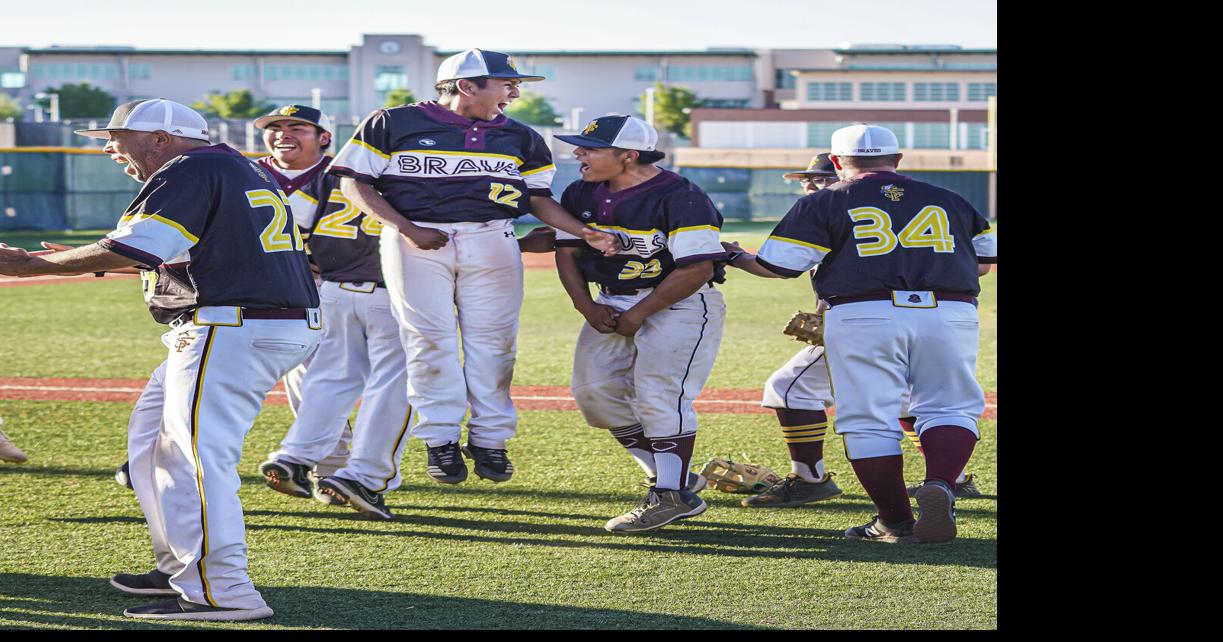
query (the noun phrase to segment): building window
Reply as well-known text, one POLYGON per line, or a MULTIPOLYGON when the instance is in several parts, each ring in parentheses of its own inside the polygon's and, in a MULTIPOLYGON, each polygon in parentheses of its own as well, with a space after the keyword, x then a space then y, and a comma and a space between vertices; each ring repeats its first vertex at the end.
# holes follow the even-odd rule
POLYGON ((958 102, 960 94, 960 87, 958 83, 936 83, 918 82, 914 84, 914 100, 921 102, 958 102))
POLYGON ((240 64, 231 66, 231 78, 234 80, 247 80, 255 78, 255 67, 251 64, 240 64))
POLYGON ((119 78, 118 65, 114 63, 45 63, 31 65, 31 75, 44 79, 72 81, 87 80, 111 80, 119 78))
POLYGON ((147 63, 129 63, 127 67, 129 80, 142 80, 149 79, 151 74, 151 66, 147 63))
POLYGON ((658 68, 654 65, 636 65, 634 72, 634 80, 639 81, 655 81, 658 76, 658 68))
POLYGON ((25 86, 25 74, 18 71, 4 71, 0 73, 0 88, 21 88, 25 86))
POLYGON ((406 88, 408 84, 408 78, 402 66, 394 65, 381 65, 376 68, 374 80, 374 90, 381 92, 385 92, 395 89, 406 88))
POLYGON ((913 140, 910 147, 920 149, 950 149, 950 123, 913 123, 913 140))
POLYGON ((852 101, 852 84, 848 82, 810 82, 806 84, 806 100, 811 101, 852 101))
POLYGON ((753 69, 749 66, 722 66, 700 65, 672 65, 667 68, 667 80, 671 82, 737 82, 754 80, 753 69))
POLYGON ((813 122, 808 124, 807 129, 807 147, 822 149, 830 148, 832 132, 852 124, 848 122, 813 122))
MULTIPOLYGON (((322 81, 346 80, 348 76, 348 67, 344 65, 306 65, 268 64, 263 67, 265 79, 271 81, 275 80, 322 81)), ((246 79, 237 77, 237 68, 245 65, 237 65, 235 69, 235 79, 246 79)))
POLYGON ((905 83, 877 82, 864 82, 860 84, 860 100, 866 102, 902 102, 906 100, 905 83))
POLYGON ((794 89, 796 86, 796 77, 791 73, 789 69, 776 69, 775 86, 776 89, 794 89))
POLYGON ((989 97, 997 95, 997 83, 989 82, 991 83, 968 83, 968 101, 973 102, 985 102, 989 97))
POLYGON ((986 124, 982 123, 966 123, 966 139, 960 143, 963 148, 970 149, 988 149, 988 132, 986 124))
POLYGON ((717 108, 728 108, 739 109, 748 107, 750 103, 750 99, 703 99, 700 107, 717 108))

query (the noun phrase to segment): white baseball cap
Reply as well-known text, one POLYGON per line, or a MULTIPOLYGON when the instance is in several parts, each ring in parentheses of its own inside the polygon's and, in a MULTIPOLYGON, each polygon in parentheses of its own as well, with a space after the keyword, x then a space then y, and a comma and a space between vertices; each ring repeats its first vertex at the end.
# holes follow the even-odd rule
POLYGON ((635 117, 623 115, 610 115, 597 118, 589 122, 579 135, 557 135, 556 138, 577 147, 584 147, 590 149, 607 148, 611 147, 644 152, 639 156, 643 161, 652 162, 662 159, 665 154, 656 150, 658 134, 655 128, 645 121, 635 117))
POLYGON ((145 132, 164 131, 172 135, 209 142, 208 125, 204 117, 194 110, 177 102, 159 98, 155 99, 132 101, 118 106, 113 113, 109 123, 105 128, 76 130, 75 133, 92 138, 109 139, 109 133, 115 131, 138 131, 145 132))
POLYGON ((890 155, 899 153, 899 146, 898 139, 892 131, 884 127, 860 123, 836 130, 831 136, 831 154, 837 156, 875 156, 890 155))
POLYGON ((526 82, 546 80, 543 76, 524 75, 517 71, 515 62, 512 57, 504 53, 473 48, 454 54, 443 61, 438 69, 436 82, 465 78, 482 77, 516 79, 526 82))

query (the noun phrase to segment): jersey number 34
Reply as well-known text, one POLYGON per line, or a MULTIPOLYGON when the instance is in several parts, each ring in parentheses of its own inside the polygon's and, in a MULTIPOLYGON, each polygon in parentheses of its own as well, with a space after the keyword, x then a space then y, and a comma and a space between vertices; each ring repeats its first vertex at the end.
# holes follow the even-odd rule
POLYGON ((290 215, 286 196, 281 192, 277 193, 266 189, 261 189, 244 192, 252 208, 273 207, 273 218, 260 234, 260 240, 264 251, 268 253, 297 250, 301 251, 304 247, 304 243, 297 226, 290 215))
POLYGON ((926 206, 898 233, 892 232, 892 222, 888 212, 872 207, 862 207, 849 210, 849 216, 856 223, 867 223, 853 227, 854 239, 868 241, 856 243, 857 254, 862 257, 886 255, 896 249, 898 245, 904 248, 928 248, 937 253, 955 253, 955 240, 951 234, 946 210, 936 206, 926 206))

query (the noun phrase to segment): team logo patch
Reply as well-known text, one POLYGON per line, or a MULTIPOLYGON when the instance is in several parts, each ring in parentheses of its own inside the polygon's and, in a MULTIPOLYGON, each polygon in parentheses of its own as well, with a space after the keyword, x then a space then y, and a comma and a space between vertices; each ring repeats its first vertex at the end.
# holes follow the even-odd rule
POLYGON ((674 449, 679 445, 675 442, 666 441, 668 442, 653 442, 653 448, 655 452, 665 452, 674 449))
POLYGON ((904 189, 891 184, 881 186, 881 192, 885 197, 894 202, 899 202, 904 194, 904 189))
POLYGON ((590 134, 595 131, 598 127, 598 123, 593 121, 583 129, 582 134, 586 135, 590 134))
POLYGON ((424 146, 434 146, 437 144, 435 140, 427 138, 419 139, 418 143, 424 146))
POLYGON ((592 213, 589 211, 583 211, 579 216, 583 219, 589 219, 592 217, 592 213))
POLYGON ((191 335, 189 331, 184 331, 178 335, 175 345, 176 349, 176 352, 181 353, 184 348, 188 347, 195 338, 195 336, 191 335))
POLYGON ((910 294, 907 300, 911 303, 920 303, 922 300, 920 296, 916 294, 910 294))
POLYGON ((291 116, 299 110, 299 108, 292 106, 286 106, 279 110, 279 115, 287 116, 291 116))
POLYGON ((517 67, 515 62, 512 56, 507 56, 506 61, 507 66, 509 66, 511 70, 517 71, 517 67))

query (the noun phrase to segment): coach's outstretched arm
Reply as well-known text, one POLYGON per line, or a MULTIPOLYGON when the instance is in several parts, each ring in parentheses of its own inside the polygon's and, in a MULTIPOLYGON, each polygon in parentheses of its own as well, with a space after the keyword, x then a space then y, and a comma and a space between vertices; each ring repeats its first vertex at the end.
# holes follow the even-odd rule
POLYGON ((607 256, 615 255, 618 250, 618 241, 614 235, 596 230, 587 226, 564 210, 559 204, 549 196, 534 196, 530 197, 531 213, 548 225, 566 232, 585 241, 588 245, 607 256))
POLYGON ((633 337, 647 317, 655 313, 693 295, 714 277, 713 261, 709 260, 692 263, 675 269, 645 297, 632 307, 622 313, 616 322, 615 331, 623 336, 633 337))
POLYGON ((766 267, 757 262, 756 255, 747 252, 741 248, 737 242, 727 242, 723 241, 722 245, 727 252, 731 253, 731 260, 727 263, 732 266, 754 275, 766 278, 787 278, 787 276, 773 272, 766 267))
POLYGON ((32 255, 24 249, 0 246, 0 274, 23 277, 49 275, 71 275, 105 271, 136 266, 138 261, 110 251, 95 243, 70 250, 42 255, 32 255))
POLYGON ((372 216, 385 224, 395 228, 417 247, 423 250, 434 250, 442 248, 447 244, 449 237, 445 232, 435 229, 416 225, 397 211, 373 186, 349 177, 341 177, 341 193, 347 198, 360 210, 372 216))

